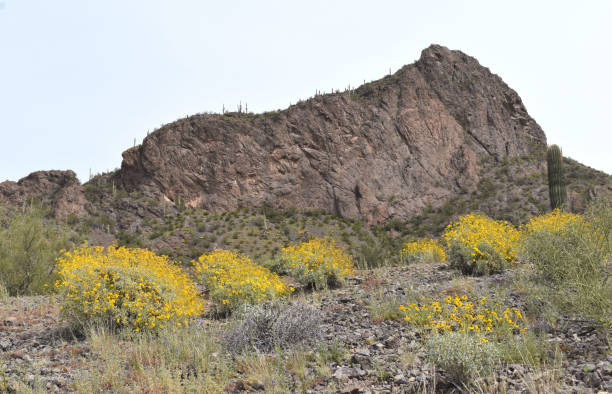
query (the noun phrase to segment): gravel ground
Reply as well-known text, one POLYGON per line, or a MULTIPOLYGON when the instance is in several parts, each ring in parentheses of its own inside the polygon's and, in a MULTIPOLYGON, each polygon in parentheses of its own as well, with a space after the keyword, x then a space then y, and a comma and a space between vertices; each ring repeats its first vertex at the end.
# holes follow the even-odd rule
POLYGON ((58 392, 65 391, 68 383, 72 380, 76 371, 89 354, 89 346, 80 338, 76 338, 68 324, 59 318, 59 307, 55 305, 53 297, 36 296, 30 297, 9 298, 7 301, 0 303, 0 348, 2 352, 0 358, 0 386, 3 382, 9 387, 16 387, 16 382, 31 383, 39 377, 44 387, 51 392, 58 392))

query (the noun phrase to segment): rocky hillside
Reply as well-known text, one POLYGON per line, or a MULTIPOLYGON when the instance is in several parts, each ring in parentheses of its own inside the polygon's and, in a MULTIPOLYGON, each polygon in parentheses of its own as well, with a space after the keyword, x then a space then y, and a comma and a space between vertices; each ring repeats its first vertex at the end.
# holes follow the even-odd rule
MULTIPOLYGON (((199 351, 207 359, 200 364, 182 359, 177 368, 182 381, 181 369, 191 368, 192 373, 185 373, 184 381, 202 380, 194 391, 239 393, 250 392, 361 393, 463 393, 467 392, 506 393, 604 393, 612 390, 612 356, 602 333, 595 331, 581 320, 567 321, 541 337, 531 337, 527 350, 533 359, 520 353, 513 355, 513 361, 496 370, 494 374, 478 378, 475 389, 468 391, 454 386, 449 371, 441 371, 429 363, 421 332, 401 319, 398 308, 401 303, 425 294, 479 294, 504 300, 522 308, 527 306, 514 290, 511 271, 489 277, 463 277, 442 262, 363 271, 348 280, 344 287, 321 293, 301 294, 301 298, 314 308, 309 312, 320 314, 320 341, 309 348, 264 354, 255 363, 242 355, 231 359, 221 346, 228 321, 202 316, 192 325, 198 334, 209 341, 194 342, 188 332, 180 332, 177 341, 187 348, 181 355, 199 351), (221 362, 230 372, 221 374, 209 366, 221 362), (563 357, 554 357, 556 345, 563 349, 563 357), (203 365, 208 367, 195 373, 203 365)), ((0 302, 0 349, 5 357, 0 359, 4 374, 0 382, 12 392, 30 392, 27 387, 34 387, 33 392, 91 392, 124 390, 128 387, 155 387, 163 377, 154 368, 173 368, 173 364, 160 362, 161 356, 146 358, 160 348, 153 340, 145 344, 107 337, 84 340, 71 332, 68 321, 60 315, 56 300, 46 296, 14 298, 0 302), (146 374, 152 375, 151 379, 139 378, 146 374)), ((177 355, 176 346, 163 335, 163 348, 170 347, 172 356, 177 355)))
MULTIPOLYGON (((17 207, 39 202, 49 207, 52 215, 65 221, 90 242, 106 244, 118 240, 120 244, 139 245, 186 257, 213 247, 233 247, 253 255, 270 256, 277 247, 306 233, 335 236, 355 250, 378 245, 386 239, 439 233, 452 217, 475 209, 519 224, 531 215, 549 209, 545 157, 546 137, 536 122, 529 116, 519 96, 498 77, 466 54, 433 44, 423 51, 419 60, 384 78, 351 90, 313 97, 282 111, 259 114, 244 113, 202 114, 175 121, 150 134, 141 144, 124 152, 121 170, 97 176, 82 186, 72 171, 40 171, 15 182, 0 183, 0 206, 17 207)), ((565 162, 570 208, 580 212, 595 193, 612 193, 612 177, 566 158, 565 162)))
POLYGON ((392 218, 408 218, 423 211, 426 206, 438 207, 463 190, 473 190, 478 183, 482 160, 491 159, 495 161, 536 153, 546 147, 546 138, 540 127, 528 114, 518 95, 499 78, 472 58, 460 52, 434 45, 424 50, 418 61, 385 78, 346 92, 318 96, 279 112, 256 115, 247 114, 197 115, 166 125, 146 138, 141 146, 126 150, 118 177, 127 191, 139 190, 148 196, 176 202, 182 200, 188 206, 217 212, 266 205, 278 208, 296 207, 321 209, 341 217, 358 218, 374 225, 392 218))

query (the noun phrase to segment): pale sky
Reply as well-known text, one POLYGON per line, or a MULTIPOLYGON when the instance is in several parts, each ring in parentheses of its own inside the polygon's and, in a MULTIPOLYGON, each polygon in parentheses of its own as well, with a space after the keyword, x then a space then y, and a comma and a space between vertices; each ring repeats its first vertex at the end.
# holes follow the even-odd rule
POLYGON ((605 172, 612 173, 612 128, 607 117, 612 106, 612 1, 521 1, 505 2, 479 1, 328 1, 85 0, 0 0, 0 180, 16 180, 36 170, 73 169, 82 181, 88 181, 90 168, 93 174, 119 168, 123 151, 163 124, 191 114, 235 108, 241 100, 253 112, 280 109, 313 95, 316 90, 342 89, 376 79, 418 59, 423 48, 435 43, 466 52, 499 76, 521 96, 530 114, 546 132, 549 143, 560 144, 565 155, 605 172))

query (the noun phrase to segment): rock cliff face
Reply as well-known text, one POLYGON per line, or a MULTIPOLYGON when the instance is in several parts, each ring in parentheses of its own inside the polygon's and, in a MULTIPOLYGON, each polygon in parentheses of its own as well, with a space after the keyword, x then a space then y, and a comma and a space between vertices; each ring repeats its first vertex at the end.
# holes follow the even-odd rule
POLYGON ((26 177, 21 179, 17 182, 8 181, 0 183, 0 202, 4 202, 13 207, 18 207, 28 203, 28 199, 33 199, 50 207, 52 215, 58 218, 66 218, 71 214, 82 216, 86 214, 85 207, 87 203, 83 191, 81 184, 73 171, 39 171, 32 173, 26 177))
POLYGON ((542 130, 528 114, 518 95, 499 78, 472 58, 460 52, 434 45, 423 51, 419 60, 382 79, 345 92, 318 96, 279 112, 256 115, 249 114, 197 115, 168 124, 147 137, 141 145, 124 152, 119 180, 128 191, 139 191, 147 195, 213 211, 268 205, 275 208, 297 207, 322 209, 340 216, 363 219, 372 225, 392 218, 405 218, 421 213, 426 206, 439 207, 454 195, 474 189, 478 181, 483 159, 496 161, 540 151, 546 146, 546 138, 542 130))

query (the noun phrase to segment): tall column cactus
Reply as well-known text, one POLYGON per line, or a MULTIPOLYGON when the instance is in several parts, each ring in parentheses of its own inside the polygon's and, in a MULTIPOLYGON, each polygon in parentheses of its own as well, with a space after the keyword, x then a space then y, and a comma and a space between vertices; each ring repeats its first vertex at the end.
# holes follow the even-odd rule
POLYGON ((562 156, 561 150, 558 145, 553 145, 548 148, 547 153, 548 180, 551 209, 563 208, 566 201, 566 191, 563 177, 562 156))

